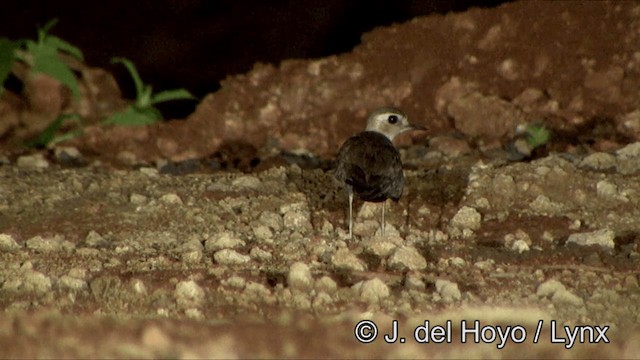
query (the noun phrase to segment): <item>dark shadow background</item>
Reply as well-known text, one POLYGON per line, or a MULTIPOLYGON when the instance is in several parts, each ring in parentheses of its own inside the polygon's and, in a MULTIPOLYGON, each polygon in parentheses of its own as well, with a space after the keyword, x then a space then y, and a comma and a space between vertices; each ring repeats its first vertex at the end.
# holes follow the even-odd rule
MULTIPOLYGON (((111 1, 28 0, 24 1, 4 1, 0 7, 0 35, 12 39, 36 37, 36 26, 42 26, 54 17, 60 20, 51 33, 68 41, 81 49, 88 64, 113 70, 126 97, 133 97, 133 85, 123 66, 110 65, 110 59, 115 56, 125 56, 135 63, 144 81, 153 85, 155 90, 185 87, 199 98, 218 89, 220 80, 231 74, 247 72, 255 62, 277 63, 288 58, 315 58, 348 51, 358 44, 362 34, 376 27, 406 21, 416 16, 453 11, 462 11, 473 6, 492 7, 505 1, 433 0, 191 0, 115 0, 111 1)), ((174 103, 171 109, 162 109, 167 117, 184 117, 192 111, 195 104, 188 102, 182 105, 174 103)))

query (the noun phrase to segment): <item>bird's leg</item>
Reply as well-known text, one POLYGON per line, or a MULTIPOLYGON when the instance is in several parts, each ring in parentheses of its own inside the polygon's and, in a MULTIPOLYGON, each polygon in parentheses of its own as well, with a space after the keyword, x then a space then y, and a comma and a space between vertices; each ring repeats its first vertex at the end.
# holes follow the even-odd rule
POLYGON ((353 207, 353 192, 350 188, 348 192, 349 210, 349 239, 352 239, 353 235, 353 221, 352 217, 353 207))
POLYGON ((385 210, 386 200, 382 202, 382 208, 381 225, 381 233, 383 237, 385 234, 385 210))

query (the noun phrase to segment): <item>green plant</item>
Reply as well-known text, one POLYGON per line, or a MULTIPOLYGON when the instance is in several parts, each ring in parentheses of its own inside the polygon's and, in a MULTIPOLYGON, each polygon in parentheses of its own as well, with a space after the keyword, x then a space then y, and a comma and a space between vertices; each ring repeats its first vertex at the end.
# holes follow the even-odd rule
MULTIPOLYGON (((5 81, 9 75, 11 71, 12 65, 15 59, 15 51, 18 47, 17 43, 6 38, 2 37, 0 40, 0 85, 3 85, 5 81)), ((0 94, 3 89, 1 86, 0 87, 0 94)))
POLYGON ((135 83, 136 98, 134 103, 130 105, 124 110, 114 114, 103 121, 103 124, 114 124, 128 126, 148 125, 162 120, 162 114, 154 105, 160 103, 169 101, 189 99, 196 99, 193 95, 185 89, 178 89, 168 90, 153 94, 151 85, 143 83, 135 66, 129 59, 116 57, 112 59, 112 63, 120 63, 124 65, 135 83))
POLYGON ((543 125, 528 125, 526 131, 527 141, 531 148, 534 149, 540 146, 544 145, 549 142, 550 138, 550 131, 543 125))
POLYGON ((84 56, 81 51, 76 47, 58 37, 48 34, 52 27, 57 23, 58 19, 53 19, 37 31, 38 35, 37 41, 27 39, 18 41, 21 45, 21 49, 15 50, 15 57, 19 60, 29 65, 31 69, 34 73, 44 73, 54 78, 70 89, 75 98, 80 95, 76 76, 66 63, 60 57, 60 53, 66 53, 82 61, 84 56))
MULTIPOLYGON (((83 54, 79 49, 61 38, 49 34, 50 30, 56 25, 58 19, 53 19, 37 29, 37 40, 21 39, 14 41, 4 37, 0 38, 0 89, 12 71, 14 62, 19 61, 27 65, 34 74, 42 73, 48 75, 57 80, 71 91, 74 97, 79 97, 80 93, 76 76, 72 70, 61 58, 61 53, 71 56, 83 62, 83 54)), ((70 139, 82 133, 80 118, 77 114, 61 114, 33 140, 26 143, 27 146, 38 147, 48 147, 62 141, 70 139), (68 120, 74 120, 70 129, 58 134, 68 120)))
POLYGON ((29 147, 46 148, 50 147, 60 142, 71 139, 82 134, 82 125, 80 121, 80 116, 76 114, 61 114, 46 128, 34 139, 26 144, 29 147), (70 129, 61 134, 57 134, 67 120, 72 120, 74 123, 70 129))
MULTIPOLYGON (((79 97, 80 93, 76 76, 70 67, 61 58, 61 53, 71 56, 83 62, 83 54, 79 49, 61 38, 49 34, 50 29, 57 23, 57 19, 53 19, 43 27, 37 29, 38 36, 36 40, 24 39, 14 41, 0 36, 0 91, 4 90, 2 86, 12 71, 14 62, 19 61, 25 64, 30 68, 32 73, 44 73, 54 78, 70 89, 74 97, 79 97)), ((102 121, 103 124, 115 124, 129 126, 150 124, 162 120, 162 115, 155 105, 163 102, 186 99, 196 99, 193 95, 184 89, 167 90, 154 94, 151 86, 143 83, 133 63, 126 58, 113 58, 112 63, 122 63, 126 68, 134 81, 136 92, 136 100, 124 110, 113 115, 102 121)), ((55 144, 72 138, 82 134, 83 129, 80 116, 76 114, 61 114, 45 129, 34 139, 25 145, 33 147, 49 147, 55 144)))

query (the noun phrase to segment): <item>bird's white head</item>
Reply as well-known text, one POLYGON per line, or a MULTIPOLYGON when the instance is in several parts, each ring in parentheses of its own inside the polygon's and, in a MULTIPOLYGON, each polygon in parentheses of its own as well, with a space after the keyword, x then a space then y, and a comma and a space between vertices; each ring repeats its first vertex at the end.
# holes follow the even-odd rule
POLYGON ((421 126, 414 125, 410 123, 407 116, 401 110, 394 107, 383 107, 375 110, 369 115, 365 131, 374 131, 382 134, 392 141, 398 134, 412 130, 424 130, 425 128, 421 126))

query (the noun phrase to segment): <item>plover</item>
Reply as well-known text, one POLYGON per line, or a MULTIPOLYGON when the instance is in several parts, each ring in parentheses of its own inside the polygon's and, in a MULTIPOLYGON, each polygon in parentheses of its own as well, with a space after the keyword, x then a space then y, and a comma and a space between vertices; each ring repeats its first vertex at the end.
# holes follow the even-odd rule
POLYGON ((388 198, 398 202, 402 194, 405 181, 399 152, 392 143, 393 139, 399 134, 411 130, 424 130, 424 127, 409 123, 407 116, 400 110, 394 107, 383 107, 375 110, 369 115, 365 130, 347 139, 339 150, 336 160, 335 177, 346 184, 349 206, 349 238, 353 238, 353 196, 355 192, 361 200, 369 202, 382 202, 381 232, 384 236, 385 228, 385 203, 388 198))

